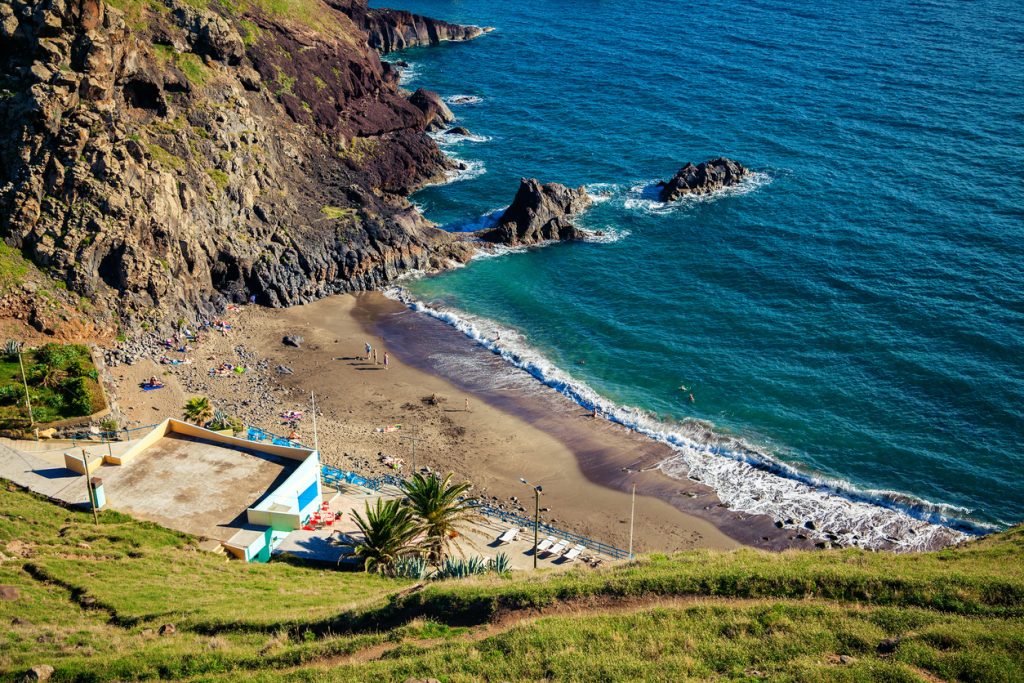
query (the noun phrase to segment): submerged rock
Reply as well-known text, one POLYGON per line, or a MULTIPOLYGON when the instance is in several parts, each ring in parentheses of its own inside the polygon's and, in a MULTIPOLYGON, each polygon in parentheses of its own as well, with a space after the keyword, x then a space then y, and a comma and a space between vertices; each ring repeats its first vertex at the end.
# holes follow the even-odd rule
POLYGON ((738 183, 751 173, 748 169, 732 159, 721 157, 695 165, 689 162, 668 181, 657 184, 661 188, 659 197, 662 202, 675 201, 686 195, 707 195, 738 183))
POLYGON ((512 203, 500 218, 496 227, 481 232, 476 236, 485 241, 513 246, 533 244, 549 240, 573 240, 582 238, 583 233, 569 221, 569 217, 580 213, 590 207, 592 201, 583 186, 573 189, 557 183, 541 184, 537 179, 521 179, 520 187, 512 203))

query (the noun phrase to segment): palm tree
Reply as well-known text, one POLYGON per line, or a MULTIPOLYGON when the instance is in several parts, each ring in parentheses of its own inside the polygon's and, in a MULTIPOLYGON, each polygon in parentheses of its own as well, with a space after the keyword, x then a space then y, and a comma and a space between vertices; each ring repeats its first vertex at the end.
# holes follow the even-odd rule
POLYGON ((375 507, 365 504, 365 518, 355 511, 351 513, 353 520, 364 536, 364 542, 355 548, 355 554, 363 559, 365 570, 388 574, 392 573, 396 562, 403 557, 415 554, 420 550, 415 538, 421 533, 421 528, 414 518, 411 510, 398 500, 389 500, 377 499, 375 507))
POLYGON ((209 422, 214 417, 214 412, 211 403, 207 397, 194 397, 185 404, 183 412, 183 417, 187 421, 197 425, 202 426, 209 422))
POLYGON ((411 479, 403 482, 402 489, 406 497, 406 503, 420 521, 426 534, 426 544, 430 561, 439 565, 443 560, 452 538, 475 514, 473 508, 474 500, 463 497, 470 488, 469 482, 450 484, 454 474, 450 472, 443 481, 435 475, 424 476, 416 472, 411 479))

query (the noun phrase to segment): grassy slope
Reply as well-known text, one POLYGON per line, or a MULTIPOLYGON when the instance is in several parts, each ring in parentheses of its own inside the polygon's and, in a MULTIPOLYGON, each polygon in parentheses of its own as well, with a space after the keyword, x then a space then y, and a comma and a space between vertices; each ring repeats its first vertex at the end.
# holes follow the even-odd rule
POLYGON ((752 551, 729 553, 693 552, 645 558, 625 567, 441 583, 410 592, 410 583, 284 564, 247 565, 198 551, 189 537, 107 511, 96 528, 87 517, 6 487, 0 493, 0 584, 16 585, 23 597, 0 604, 0 680, 39 662, 56 666, 56 680, 135 680, 158 678, 293 680, 394 680, 431 675, 446 680, 663 680, 737 678, 868 680, 1024 680, 1024 531, 1018 529, 962 548, 928 555, 901 556, 855 551, 771 554, 752 551), (177 625, 177 634, 162 638, 151 631, 170 621, 177 625), (880 643, 899 637, 892 653, 879 652, 880 643))

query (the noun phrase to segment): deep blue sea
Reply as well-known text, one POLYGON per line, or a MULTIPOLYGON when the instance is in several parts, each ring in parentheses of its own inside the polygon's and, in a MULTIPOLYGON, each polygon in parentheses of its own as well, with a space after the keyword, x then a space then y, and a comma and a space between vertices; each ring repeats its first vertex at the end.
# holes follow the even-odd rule
POLYGON ((469 163, 469 170, 449 184, 426 188, 412 197, 431 220, 455 230, 478 226, 511 201, 522 176, 586 187, 600 200, 581 220, 582 227, 605 232, 604 240, 558 245, 476 260, 461 270, 405 283, 412 297, 583 404, 600 403, 609 415, 677 445, 680 455, 663 469, 682 477, 698 472, 734 508, 780 515, 812 509, 842 527, 870 501, 934 522, 965 520, 996 527, 1024 521, 1024 25, 1019 4, 1008 0, 848 3, 588 1, 392 0, 382 4, 497 30, 475 41, 405 52, 407 86, 478 98, 451 108, 477 139, 443 142, 447 152, 469 163), (758 172, 753 183, 708 200, 659 205, 650 185, 684 165, 721 155, 732 157, 758 172))

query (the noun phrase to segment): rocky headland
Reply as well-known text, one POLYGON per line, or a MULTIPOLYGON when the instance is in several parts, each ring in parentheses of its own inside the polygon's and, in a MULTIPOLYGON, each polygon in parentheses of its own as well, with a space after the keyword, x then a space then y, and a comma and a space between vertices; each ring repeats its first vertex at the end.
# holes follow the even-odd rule
POLYGON ((703 162, 697 165, 688 163, 677 172, 669 181, 658 184, 660 201, 665 202, 675 201, 687 195, 707 195, 738 183, 750 174, 749 170, 734 160, 722 157, 703 162))
POLYGON ((437 45, 442 42, 471 40, 494 29, 487 27, 454 24, 401 10, 368 8, 365 0, 332 0, 331 4, 347 14, 359 28, 366 32, 369 45, 383 54, 412 47, 437 45))
POLYGON ((568 241, 582 238, 585 234, 571 223, 571 217, 581 213, 591 206, 592 200, 583 187, 573 189, 557 183, 541 184, 538 180, 523 178, 513 201, 494 227, 477 233, 479 239, 488 242, 514 246, 530 245, 552 240, 568 241))

